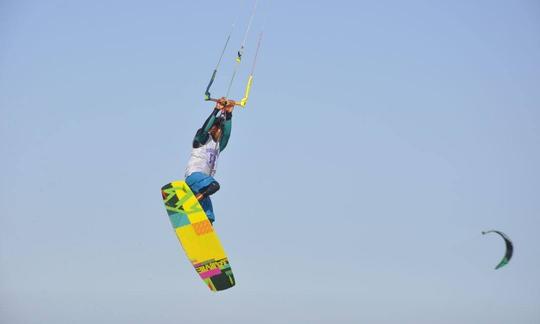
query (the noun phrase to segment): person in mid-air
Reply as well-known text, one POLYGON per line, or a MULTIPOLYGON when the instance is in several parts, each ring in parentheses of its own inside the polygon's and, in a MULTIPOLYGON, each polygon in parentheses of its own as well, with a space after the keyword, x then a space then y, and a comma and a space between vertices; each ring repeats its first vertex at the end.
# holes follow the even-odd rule
POLYGON ((218 100, 214 109, 201 128, 196 133, 193 142, 191 155, 185 172, 186 182, 200 202, 207 216, 211 223, 215 222, 215 217, 211 201, 209 196, 220 190, 220 185, 213 177, 216 171, 218 156, 226 147, 230 137, 232 122, 232 112, 236 103, 223 97, 218 100), (224 113, 218 116, 220 110, 224 113))

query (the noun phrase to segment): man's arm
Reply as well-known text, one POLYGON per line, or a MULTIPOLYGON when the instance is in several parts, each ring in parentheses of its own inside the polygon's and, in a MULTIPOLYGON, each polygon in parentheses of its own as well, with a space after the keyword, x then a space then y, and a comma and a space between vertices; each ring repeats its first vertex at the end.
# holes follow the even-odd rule
POLYGON ((216 108, 214 110, 206 120, 203 125, 197 132, 194 138, 193 143, 193 148, 197 148, 205 144, 208 140, 209 135, 209 131, 212 126, 213 125, 220 110, 216 108))
POLYGON ((228 143, 231 134, 232 126, 232 111, 230 112, 226 112, 225 115, 225 121, 223 127, 223 133, 222 137, 220 141, 220 152, 224 150, 228 143))

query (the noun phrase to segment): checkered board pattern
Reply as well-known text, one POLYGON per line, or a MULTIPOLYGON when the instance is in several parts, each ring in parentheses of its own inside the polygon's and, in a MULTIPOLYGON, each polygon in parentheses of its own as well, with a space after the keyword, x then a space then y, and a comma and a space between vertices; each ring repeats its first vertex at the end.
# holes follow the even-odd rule
POLYGON ((212 291, 218 291, 230 288, 235 285, 234 277, 225 252, 220 242, 218 237, 200 204, 187 184, 183 181, 176 181, 163 186, 161 190, 164 203, 172 225, 181 244, 188 258, 199 275, 212 291))

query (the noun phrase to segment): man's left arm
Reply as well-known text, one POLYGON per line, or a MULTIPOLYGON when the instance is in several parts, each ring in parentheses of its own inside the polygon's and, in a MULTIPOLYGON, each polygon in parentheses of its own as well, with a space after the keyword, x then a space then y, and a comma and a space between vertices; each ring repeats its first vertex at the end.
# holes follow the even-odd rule
POLYGON ((232 111, 228 112, 229 111, 225 112, 225 120, 223 126, 223 133, 222 137, 220 141, 220 152, 224 150, 228 143, 231 134, 232 126, 232 111))

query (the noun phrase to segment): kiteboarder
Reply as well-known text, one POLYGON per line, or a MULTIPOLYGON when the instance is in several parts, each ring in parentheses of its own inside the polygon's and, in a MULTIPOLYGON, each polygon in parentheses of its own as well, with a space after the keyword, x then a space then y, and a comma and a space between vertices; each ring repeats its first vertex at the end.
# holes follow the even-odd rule
POLYGON ((236 103, 223 97, 216 101, 216 106, 201 128, 197 130, 193 142, 191 155, 185 172, 186 182, 200 202, 207 216, 211 223, 215 222, 215 217, 210 196, 220 189, 220 185, 213 177, 216 171, 218 156, 226 147, 230 137, 232 122, 232 112, 236 103))

